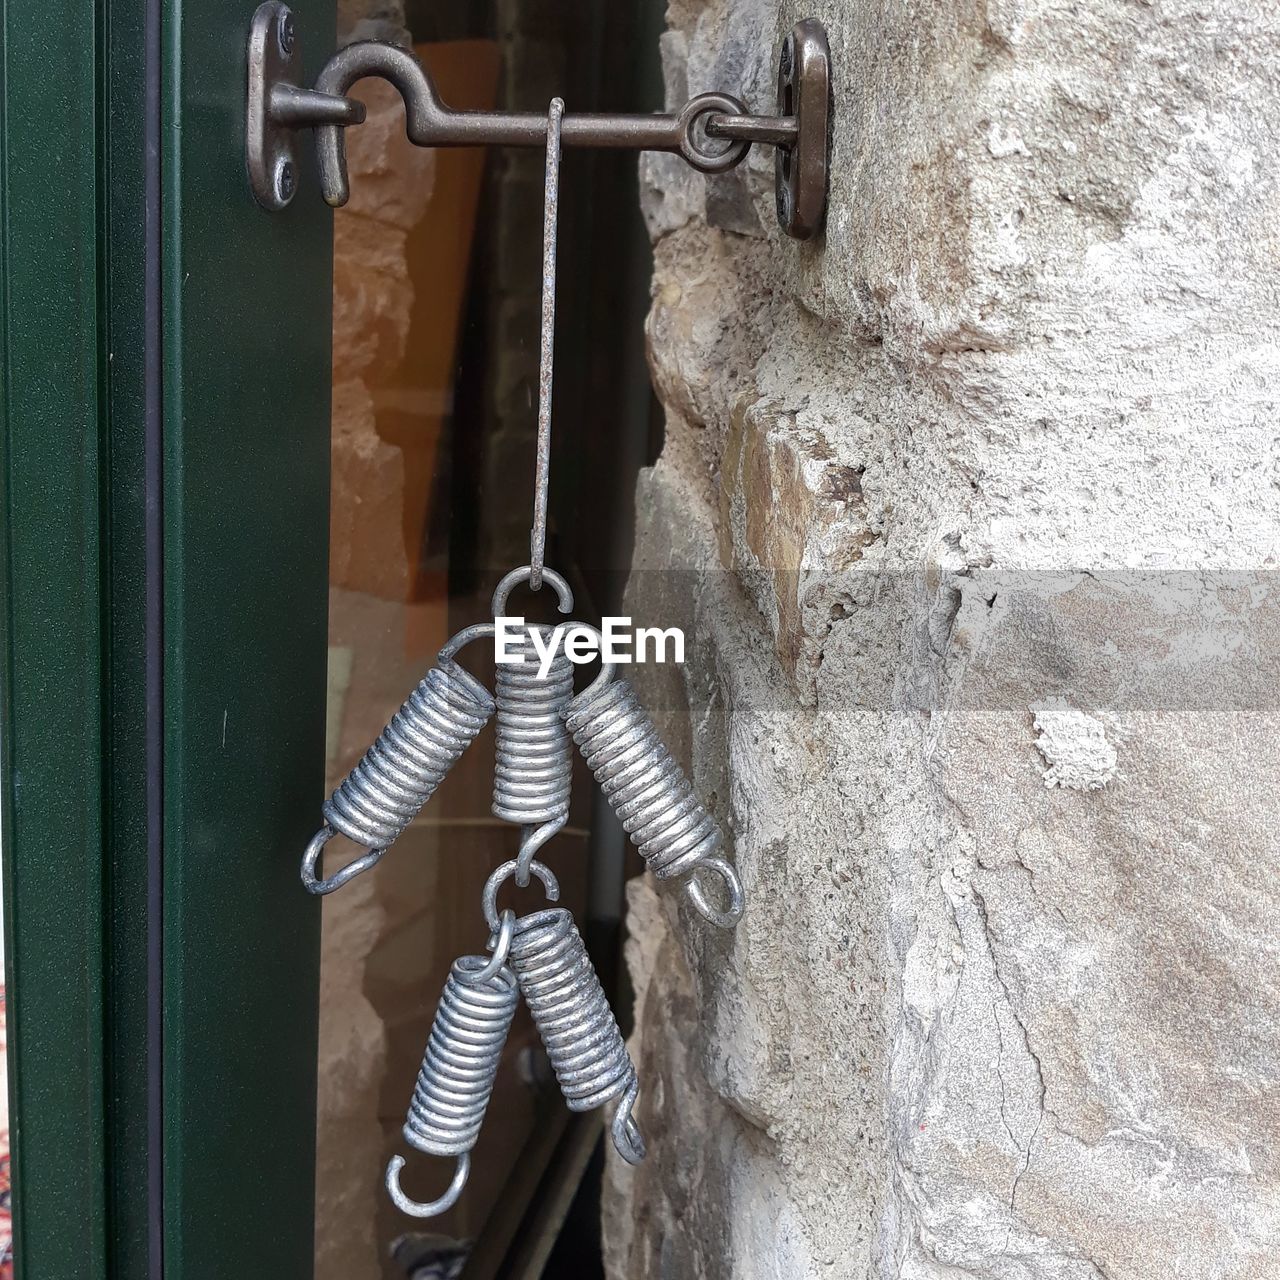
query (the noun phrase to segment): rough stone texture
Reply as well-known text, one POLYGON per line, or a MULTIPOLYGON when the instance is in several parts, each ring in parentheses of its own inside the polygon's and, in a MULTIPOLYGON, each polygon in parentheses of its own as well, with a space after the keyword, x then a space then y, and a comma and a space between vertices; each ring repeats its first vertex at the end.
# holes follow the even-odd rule
POLYGON ((367 40, 378 40, 398 44, 407 48, 412 47, 403 0, 337 0, 337 29, 339 46, 367 40))
MULTIPOLYGON (((1280 603, 1273 571, 1280 553, 1280 292, 1276 209, 1280 207, 1280 13, 1269 3, 822 0, 804 7, 828 24, 836 78, 831 205, 826 239, 810 247, 779 241, 764 157, 726 188, 661 157, 645 161, 645 207, 658 256, 650 335, 654 378, 668 416, 664 456, 642 482, 632 610, 642 622, 687 627, 686 669, 640 669, 641 690, 728 832, 750 900, 737 933, 721 937, 648 884, 633 885, 631 955, 649 1160, 638 1172, 611 1165, 605 1213, 609 1273, 623 1277, 850 1277, 911 1280, 1260 1280, 1280 1274, 1280 734, 1280 603)), ((773 49, 800 9, 771 0, 675 0, 664 45, 670 97, 723 86, 767 107, 773 49)))
POLYGON ((368 110, 365 124, 348 132, 347 157, 352 189, 351 202, 334 217, 334 289, 331 534, 330 577, 335 584, 403 600, 416 573, 403 544, 407 452, 378 433, 374 392, 393 378, 404 359, 415 294, 407 252, 408 236, 427 211, 433 189, 434 153, 410 144, 404 131, 402 98, 394 87, 381 79, 361 82, 358 91, 368 110))

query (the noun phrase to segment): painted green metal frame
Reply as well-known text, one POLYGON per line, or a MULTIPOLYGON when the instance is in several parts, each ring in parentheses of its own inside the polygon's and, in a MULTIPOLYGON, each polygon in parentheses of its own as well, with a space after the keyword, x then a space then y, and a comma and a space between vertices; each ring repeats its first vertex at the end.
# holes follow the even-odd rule
MULTIPOLYGON (((297 861, 322 784, 326 653, 330 220, 318 199, 270 216, 252 204, 243 171, 244 36, 251 5, 160 0, 51 0, 2 10, 4 78, 0 96, 0 481, 4 520, 0 536, 0 819, 3 842, 12 1156, 18 1275, 26 1280, 87 1276, 198 1279, 248 1274, 303 1280, 311 1274, 319 910, 298 884, 297 861)), ((304 0, 307 31, 332 32, 332 0, 304 0)))
MULTIPOLYGON (((327 641, 332 215, 312 197, 281 213, 265 213, 252 200, 244 170, 244 46, 253 6, 231 0, 188 6, 172 0, 166 6, 165 99, 183 127, 164 129, 165 253, 165 806, 164 991, 166 1008, 189 1012, 167 1020, 164 1051, 165 1275, 171 1280, 236 1276, 251 1259, 252 1273, 281 1280, 312 1274, 319 904, 302 891, 297 868, 323 786, 327 641)), ((302 29, 316 33, 306 70, 315 75, 335 29, 332 0, 308 0, 302 29)))
POLYGON ((15 1231, 22 1242, 18 1273, 25 1277, 107 1273, 106 968, 107 887, 103 854, 107 838, 103 484, 104 460, 99 215, 99 50, 55 3, 52 10, 5 5, 0 164, 3 399, 4 570, 5 592, 2 794, 12 1172, 24 1189, 14 1202, 15 1231))

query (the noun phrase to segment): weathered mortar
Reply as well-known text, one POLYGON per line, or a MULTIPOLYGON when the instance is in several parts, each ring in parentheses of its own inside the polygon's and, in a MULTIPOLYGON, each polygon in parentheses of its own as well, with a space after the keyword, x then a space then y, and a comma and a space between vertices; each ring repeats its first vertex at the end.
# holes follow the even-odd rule
POLYGON ((836 80, 831 208, 825 241, 797 247, 774 230, 769 157, 711 184, 664 157, 645 161, 645 203, 658 259, 649 332, 654 379, 668 415, 664 457, 644 481, 632 610, 646 623, 685 624, 691 640, 685 673, 640 669, 640 685, 729 832, 751 905, 736 935, 724 939, 642 883, 632 891, 641 1111, 652 1153, 639 1172, 612 1166, 605 1214, 609 1269, 620 1280, 659 1276, 1245 1280, 1280 1275, 1280 900, 1275 816, 1280 806, 1280 615, 1271 571, 1280 555, 1279 15, 1273 5, 1014 0, 788 4, 717 0, 672 4, 664 48, 669 96, 740 85, 754 106, 770 106, 773 51, 791 22, 812 12, 829 27, 836 80))

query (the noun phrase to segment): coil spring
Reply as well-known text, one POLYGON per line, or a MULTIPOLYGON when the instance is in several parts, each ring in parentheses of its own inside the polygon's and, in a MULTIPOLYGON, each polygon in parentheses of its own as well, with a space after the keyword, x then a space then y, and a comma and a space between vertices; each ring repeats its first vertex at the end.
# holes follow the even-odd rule
POLYGON ((394 841, 421 809, 457 759, 486 724, 496 705, 487 690, 455 663, 433 666, 371 747, 322 808, 324 816, 331 826, 367 848, 385 847, 394 841))
POLYGON ((403 1130, 405 1141, 417 1150, 434 1155, 459 1157, 457 1172, 447 1192, 438 1200, 423 1206, 405 1196, 398 1185, 404 1157, 394 1156, 388 1165, 386 1181, 389 1194, 401 1210, 417 1217, 433 1216, 450 1208, 457 1200, 468 1178, 470 1153, 478 1137, 518 1000, 518 987, 511 969, 504 966, 488 977, 481 976, 494 968, 489 958, 465 955, 454 962, 439 1004, 403 1130))
POLYGON ((695 879, 686 888, 700 913, 723 928, 735 925, 743 910, 742 888, 734 869, 718 855, 724 841, 721 831, 658 736, 656 729, 628 681, 618 679, 601 687, 589 687, 571 701, 566 712, 566 724, 621 823, 654 875, 662 879, 685 875, 706 868, 721 876, 729 893, 729 907, 721 912, 707 901, 695 879))
MULTIPOLYGON (((528 626, 508 648, 514 657, 522 657, 524 662, 501 662, 496 667, 496 759, 492 811, 501 820, 526 825, 557 823, 556 831, 567 821, 572 779, 572 744, 562 715, 573 694, 573 665, 559 644, 545 679, 539 677, 540 660, 531 636, 536 627, 528 626)), ((543 638, 553 635, 551 627, 537 625, 536 629, 543 638)))
POLYGON ((615 1148, 629 1163, 636 1164, 644 1157, 644 1141, 631 1114, 639 1091, 636 1073, 609 1004, 569 911, 553 907, 516 920, 508 959, 539 1032, 569 1109, 586 1112, 619 1098, 611 1129, 615 1148))
POLYGON ((329 893, 376 862, 424 806, 456 760, 479 733, 493 713, 495 702, 486 689, 450 657, 443 659, 427 673, 358 764, 337 787, 322 809, 325 824, 308 847, 303 863, 303 881, 312 893, 329 893), (327 880, 316 879, 315 868, 321 849, 336 831, 370 851, 327 880))

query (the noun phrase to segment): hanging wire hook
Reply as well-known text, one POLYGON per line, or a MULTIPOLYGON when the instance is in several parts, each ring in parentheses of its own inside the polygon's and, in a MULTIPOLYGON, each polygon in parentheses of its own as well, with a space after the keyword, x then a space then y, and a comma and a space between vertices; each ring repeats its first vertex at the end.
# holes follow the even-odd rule
POLYGON ((556 289, 556 247, 558 220, 558 194, 561 151, 561 125, 565 104, 561 98, 553 98, 548 109, 543 234, 543 269, 539 377, 539 399, 535 494, 530 544, 531 565, 528 584, 535 593, 541 588, 545 552, 550 456, 551 413, 556 289))
MULTIPOLYGON (((531 564, 514 568, 503 577, 497 585, 492 598, 491 611, 494 617, 506 616, 508 600, 512 590, 522 582, 528 582, 532 588, 535 569, 531 564)), ((559 612, 566 614, 571 612, 574 606, 574 597, 568 582, 554 570, 540 568, 539 572, 557 591, 559 612)))

